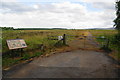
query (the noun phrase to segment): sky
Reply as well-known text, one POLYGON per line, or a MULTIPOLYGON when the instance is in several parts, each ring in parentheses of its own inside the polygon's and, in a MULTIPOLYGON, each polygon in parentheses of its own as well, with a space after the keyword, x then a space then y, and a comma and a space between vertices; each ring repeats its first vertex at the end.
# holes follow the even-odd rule
POLYGON ((112 28, 114 24, 113 21, 116 17, 115 10, 115 0, 1 0, 0 3, 0 26, 5 27, 24 28, 62 28, 75 29, 79 29, 96 28, 112 28))

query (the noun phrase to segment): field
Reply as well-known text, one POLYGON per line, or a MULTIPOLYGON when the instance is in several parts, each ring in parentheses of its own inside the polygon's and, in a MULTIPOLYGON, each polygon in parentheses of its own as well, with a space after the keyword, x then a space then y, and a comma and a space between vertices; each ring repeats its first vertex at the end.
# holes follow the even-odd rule
POLYGON ((11 39, 15 39, 19 38, 20 39, 24 39, 26 42, 28 46, 29 47, 24 50, 28 50, 28 51, 32 49, 32 50, 38 47, 37 45, 42 44, 43 44, 50 48, 50 47, 54 47, 53 46, 56 42, 56 40, 48 40, 49 37, 54 36, 56 39, 58 35, 59 36, 62 36, 63 34, 74 35, 79 35, 83 32, 80 30, 81 31, 77 30, 73 31, 74 30, 65 31, 67 30, 17 30, 13 31, 3 31, 2 36, 2 42, 3 52, 2 50, 3 53, 9 51, 9 50, 6 44, 6 40, 11 39))
MULTIPOLYGON (((83 34, 84 32, 89 31, 92 35, 96 37, 105 36, 105 37, 110 39, 110 48, 115 52, 112 55, 116 57, 117 56, 117 58, 120 57, 119 55, 117 55, 117 45, 113 43, 114 35, 118 32, 115 30, 4 30, 6 31, 2 31, 2 46, 3 62, 3 68, 7 67, 20 62, 26 60, 30 59, 31 58, 46 54, 47 53, 49 53, 53 51, 57 48, 60 48, 66 46, 66 45, 63 45, 62 42, 63 41, 59 42, 57 41, 59 40, 50 40, 53 39, 57 39, 57 36, 63 36, 61 35, 65 34, 67 35, 66 40, 68 41, 66 41, 67 43, 79 36, 83 34), (8 40, 9 39, 24 39, 28 47, 24 49, 24 52, 22 52, 22 57, 19 52, 15 52, 14 58, 12 57, 13 55, 8 54, 12 52, 8 49, 7 43, 6 45, 6 40, 8 40), (44 45, 44 49, 42 50, 40 46, 41 44, 44 45)), ((101 45, 102 40, 100 40, 96 38, 95 37, 96 41, 98 41, 101 45)), ((70 44, 66 44, 68 45, 70 44)))
MULTIPOLYGON (((102 40, 99 38, 100 36, 105 36, 105 37, 108 40, 109 39, 109 48, 112 51, 110 52, 109 56, 113 57, 115 60, 120 61, 120 47, 119 47, 119 43, 118 43, 120 41, 116 40, 116 38, 115 37, 118 32, 118 31, 115 30, 92 30, 92 31, 90 31, 93 34, 93 36, 99 37, 98 38, 96 38, 96 41, 99 42, 100 44, 103 44, 103 45, 106 44, 106 40, 102 40), (105 43, 103 44, 103 43, 105 43)), ((103 47, 103 46, 102 47, 103 47)))

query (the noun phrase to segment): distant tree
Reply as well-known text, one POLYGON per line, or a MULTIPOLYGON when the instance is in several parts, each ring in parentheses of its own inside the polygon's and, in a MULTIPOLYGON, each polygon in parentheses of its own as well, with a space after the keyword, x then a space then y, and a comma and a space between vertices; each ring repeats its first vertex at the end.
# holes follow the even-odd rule
POLYGON ((120 0, 117 0, 116 3, 115 8, 116 6, 116 13, 117 17, 114 21, 115 25, 114 25, 117 30, 119 31, 120 29, 120 0))
POLYGON ((0 27, 0 29, 5 30, 14 30, 14 28, 12 27, 0 27))

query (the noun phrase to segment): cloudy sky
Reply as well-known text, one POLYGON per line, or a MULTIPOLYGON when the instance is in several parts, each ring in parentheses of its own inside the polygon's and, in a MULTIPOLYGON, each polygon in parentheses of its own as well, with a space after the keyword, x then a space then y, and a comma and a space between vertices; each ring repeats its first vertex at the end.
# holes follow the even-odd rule
POLYGON ((115 18, 115 0, 1 0, 0 3, 0 26, 11 26, 15 28, 61 28, 76 29, 93 28, 109 28, 113 27, 114 24, 113 21, 115 18))

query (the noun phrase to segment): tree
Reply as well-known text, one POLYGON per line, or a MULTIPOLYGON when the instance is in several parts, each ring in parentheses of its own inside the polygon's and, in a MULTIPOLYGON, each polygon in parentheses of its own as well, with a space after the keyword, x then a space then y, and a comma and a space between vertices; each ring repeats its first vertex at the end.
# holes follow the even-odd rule
POLYGON ((119 32, 120 28, 120 0, 117 0, 116 3, 116 7, 115 5, 116 9, 116 13, 117 17, 114 21, 115 25, 114 25, 117 30, 118 30, 119 33, 120 31, 119 32))
POLYGON ((115 37, 115 41, 118 46, 118 52, 120 55, 120 0, 117 0, 116 3, 115 8, 116 6, 116 14, 117 18, 114 20, 115 26, 114 24, 115 27, 118 31, 118 33, 115 37))

